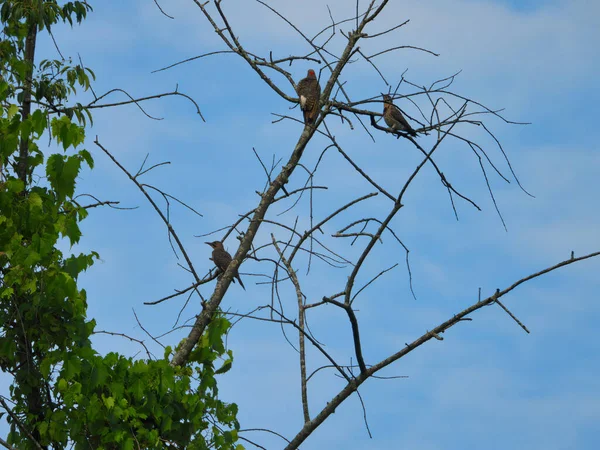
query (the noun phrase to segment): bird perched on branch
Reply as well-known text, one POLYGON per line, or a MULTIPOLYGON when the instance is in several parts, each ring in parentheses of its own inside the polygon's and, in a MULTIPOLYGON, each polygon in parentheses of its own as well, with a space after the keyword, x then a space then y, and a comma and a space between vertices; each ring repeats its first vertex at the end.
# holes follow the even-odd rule
POLYGON ((394 105, 390 96, 386 94, 383 94, 384 106, 383 115, 385 122, 392 130, 405 132, 409 134, 415 138, 417 134, 404 117, 399 108, 394 105))
POLYGON ((311 124, 315 122, 319 112, 319 105, 321 90, 314 70, 309 69, 306 77, 298 82, 296 90, 300 100, 300 106, 303 112, 304 120, 304 124, 311 124))
MULTIPOLYGON (((218 241, 212 242, 205 242, 213 248, 211 260, 215 263, 216 267, 223 273, 224 273, 231 262, 232 258, 230 254, 224 249, 222 242, 218 241)), ((235 279, 237 279, 244 290, 245 290, 245 286, 242 282, 237 270, 236 268, 233 281, 235 284, 235 279)))

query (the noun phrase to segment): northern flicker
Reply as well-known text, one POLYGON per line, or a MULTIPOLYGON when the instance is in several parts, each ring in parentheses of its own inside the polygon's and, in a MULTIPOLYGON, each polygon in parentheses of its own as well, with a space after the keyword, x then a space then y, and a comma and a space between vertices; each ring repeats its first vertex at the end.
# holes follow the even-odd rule
POLYGON ((314 70, 308 69, 307 77, 299 81, 297 85, 296 90, 300 100, 300 106, 303 112, 304 120, 305 124, 311 124, 315 122, 319 112, 319 105, 321 90, 314 70))
POLYGON ((383 95, 384 105, 383 116, 386 124, 394 131, 400 131, 405 132, 409 134, 414 137, 418 136, 417 135, 414 129, 410 125, 404 117, 401 112, 399 108, 394 105, 390 96, 386 94, 383 95))
MULTIPOLYGON (((218 241, 212 242, 205 242, 213 248, 212 255, 212 260, 220 271, 221 271, 223 274, 231 262, 232 258, 230 254, 224 249, 222 242, 218 241)), ((235 283, 235 279, 237 279, 244 290, 246 290, 242 282, 237 270, 236 269, 234 276, 233 282, 235 283)))

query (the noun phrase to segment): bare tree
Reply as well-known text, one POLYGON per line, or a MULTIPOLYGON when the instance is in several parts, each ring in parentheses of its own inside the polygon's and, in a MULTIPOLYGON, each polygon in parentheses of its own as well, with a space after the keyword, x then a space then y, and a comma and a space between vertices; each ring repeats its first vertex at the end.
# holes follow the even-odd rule
POLYGON ((222 0, 204 2, 193 0, 202 19, 220 38, 225 47, 168 65, 164 70, 195 60, 223 53, 239 58, 284 102, 293 107, 300 102, 295 90, 302 71, 294 70, 300 62, 322 68, 318 71, 321 90, 318 119, 304 125, 298 110, 287 115, 275 114, 274 122, 287 121, 299 122, 300 135, 290 144, 288 160, 282 164, 266 162, 254 151, 265 173, 265 187, 258 192, 259 200, 255 208, 242 213, 236 221, 199 237, 210 235, 220 241, 235 235, 240 244, 224 274, 216 270, 203 274, 195 268, 188 251, 170 221, 168 207, 174 198, 160 189, 143 183, 140 178, 155 166, 132 174, 97 140, 97 145, 108 154, 146 196, 168 229, 170 242, 175 252, 180 254, 192 279, 190 285, 162 298, 149 300, 145 304, 154 305, 182 296, 199 298, 203 309, 194 312, 188 336, 178 346, 171 360, 172 366, 184 366, 212 318, 218 313, 231 282, 237 273, 248 274, 248 269, 271 285, 271 298, 263 304, 250 307, 247 313, 224 312, 235 319, 279 324, 292 349, 298 352, 300 372, 297 381, 301 387, 301 404, 304 420, 295 436, 283 437, 286 449, 296 449, 352 394, 358 394, 359 387, 382 370, 431 340, 443 340, 445 332, 460 322, 471 320, 472 313, 486 306, 496 304, 528 334, 528 329, 500 300, 521 284, 565 266, 600 255, 598 251, 581 256, 571 255, 564 260, 521 279, 478 300, 384 358, 376 359, 364 353, 361 340, 373 330, 360 328, 360 314, 356 308, 359 296, 364 296, 367 288, 389 274, 400 264, 406 267, 409 281, 407 291, 413 295, 409 251, 393 224, 400 220, 407 193, 426 166, 435 172, 457 218, 459 203, 481 210, 470 194, 459 189, 445 174, 436 157, 442 147, 451 142, 468 148, 477 163, 500 221, 504 226, 504 219, 496 202, 489 177, 493 175, 506 182, 514 180, 526 196, 530 195, 521 185, 497 136, 493 133, 490 122, 497 121, 518 125, 496 110, 452 89, 458 74, 440 78, 427 86, 401 75, 384 73, 377 63, 377 57, 388 52, 407 50, 435 54, 432 50, 401 44, 366 55, 360 44, 366 40, 376 40, 407 25, 408 19, 382 31, 376 26, 386 9, 389 0, 348 3, 348 16, 343 18, 323 17, 324 27, 314 35, 308 35, 302 28, 265 1, 254 0, 290 27, 305 44, 305 53, 283 57, 256 54, 241 41, 229 18, 235 12, 222 0), (356 133, 365 133, 372 139, 389 139, 393 146, 413 149, 421 155, 420 163, 398 185, 386 186, 353 158, 351 145, 336 137, 336 130, 346 127, 356 133), (352 168, 356 182, 366 182, 371 188, 369 192, 336 205, 331 205, 328 213, 318 217, 313 209, 313 201, 323 190, 333 187, 314 184, 324 157, 331 155, 352 168), (334 307, 347 318, 350 331, 346 340, 352 363, 334 358, 321 338, 311 332, 309 319, 326 307, 334 307), (322 370, 333 371, 346 383, 319 412, 310 413, 310 378, 322 370), (389 88, 385 93, 374 91, 367 98, 354 98, 352 91, 352 64, 360 61, 368 64, 389 88), (311 267, 318 262, 333 272, 343 272, 346 280, 336 289, 308 297, 306 285, 311 285, 311 267), (373 274, 368 269, 376 249, 385 246, 388 252, 401 253, 401 261, 373 274), (396 111, 410 123, 414 131, 393 125, 385 116, 383 94, 389 95, 396 111), (325 142, 312 166, 306 163, 305 151, 309 145, 315 152, 315 143, 325 142), (289 205, 284 212, 293 211, 297 214, 275 214, 273 206, 282 204, 289 205), (310 374, 307 369, 309 356, 322 364, 310 374), (150 194, 157 193, 168 203, 164 211, 150 194), (299 200, 309 196, 308 209, 300 211, 299 200), (472 130, 484 130, 488 139, 475 138, 472 130), (418 114, 411 116, 400 107, 409 104, 418 114), (305 270, 305 276, 299 277, 300 269, 305 270), (299 222, 310 224, 305 230, 299 222), (217 278, 216 287, 208 285, 217 278))

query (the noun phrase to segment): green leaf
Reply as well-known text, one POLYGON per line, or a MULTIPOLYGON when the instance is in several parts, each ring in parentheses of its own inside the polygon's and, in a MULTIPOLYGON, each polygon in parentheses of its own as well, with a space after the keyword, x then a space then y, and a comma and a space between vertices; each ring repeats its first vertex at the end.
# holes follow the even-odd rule
POLYGON ((80 170, 81 162, 77 156, 72 156, 68 157, 56 154, 49 156, 46 168, 46 173, 52 186, 56 191, 59 198, 62 199, 73 196, 75 188, 75 180, 80 170))
POLYGON ((21 124, 20 129, 20 133, 22 138, 24 139, 28 139, 31 133, 32 128, 32 124, 31 120, 24 120, 21 124))
POLYGON ((8 180, 5 184, 5 185, 9 191, 15 194, 22 192, 24 189, 24 184, 22 180, 14 178, 8 180))
POLYGON ((28 268, 30 268, 36 265, 41 259, 40 254, 32 250, 29 250, 27 256, 23 262, 23 265, 28 268))
POLYGON ((228 359, 230 360, 225 361, 221 368, 215 371, 215 374, 222 374, 227 372, 231 369, 232 365, 232 360, 228 359))
POLYGON ((60 392, 64 392, 68 388, 68 384, 66 380, 62 378, 58 380, 58 391, 60 392))
POLYGON ((94 167, 94 163, 93 159, 91 155, 88 151, 84 149, 79 152, 80 157, 81 156, 91 169, 95 168, 94 167))
POLYGON ((43 114, 41 110, 35 110, 31 116, 30 115, 34 133, 35 132, 40 137, 45 129, 47 124, 47 120, 45 114, 43 114))
POLYGON ((102 396, 103 402, 107 409, 109 409, 109 410, 113 408, 115 404, 115 401, 113 397, 106 397, 102 396))
POLYGON ((64 362, 63 373, 66 378, 70 380, 72 379, 81 372, 81 361, 75 357, 71 357, 64 362))
POLYGON ((74 217, 68 217, 65 221, 65 226, 63 234, 69 238, 71 245, 78 243, 80 238, 82 234, 78 224, 74 217))
POLYGON ((9 87, 8 82, 7 84, 4 80, 0 80, 0 99, 4 99, 9 87))
POLYGON ((38 430, 41 436, 45 436, 47 434, 48 428, 48 423, 44 421, 38 424, 38 430))
POLYGON ((49 376, 51 368, 51 362, 49 358, 44 358, 46 359, 43 359, 40 365, 40 371, 42 375, 46 378, 49 376))
POLYGON ((17 114, 19 109, 17 105, 13 104, 11 104, 8 109, 7 112, 8 119, 11 119, 17 114))
POLYGON ((133 450, 134 448, 134 441, 132 438, 128 437, 122 444, 122 447, 120 447, 124 450, 133 450))
POLYGON ((28 201, 30 205, 30 210, 37 209, 35 208, 40 209, 42 208, 42 200, 38 193, 32 192, 29 197, 28 201))

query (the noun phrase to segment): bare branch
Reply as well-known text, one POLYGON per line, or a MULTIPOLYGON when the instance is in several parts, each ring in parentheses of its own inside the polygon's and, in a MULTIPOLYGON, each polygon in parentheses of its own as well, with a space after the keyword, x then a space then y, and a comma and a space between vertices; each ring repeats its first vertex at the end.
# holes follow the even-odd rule
POLYGON ((0 402, 13 421, 18 427, 30 440, 33 445, 38 449, 42 450, 43 448, 37 440, 33 436, 21 421, 7 404, 3 396, 0 395, 0 402))
MULTIPOLYGON (((205 120, 196 101, 186 94, 181 93, 176 90, 172 92, 158 94, 140 98, 135 98, 122 89, 112 89, 94 100, 90 103, 82 107, 84 109, 97 109, 134 104, 141 110, 144 115, 154 120, 164 120, 161 118, 153 117, 144 110, 140 103, 149 100, 172 96, 177 96, 185 98, 191 102, 196 109, 196 112, 204 122, 205 120), (100 101, 100 100, 114 92, 120 92, 126 95, 131 100, 102 104, 95 104, 100 101)), ((73 109, 73 107, 56 109, 56 113, 64 113, 68 109, 73 109)), ((41 103, 39 103, 45 106, 51 106, 41 103)))
POLYGON ((346 311, 351 325, 355 350, 356 357, 361 371, 361 374, 366 372, 367 370, 362 353, 362 349, 360 339, 360 335, 358 323, 356 316, 350 304, 338 302, 332 299, 324 297, 323 300, 324 302, 333 304, 341 308, 346 311))
POLYGON ((127 169, 119 163, 113 155, 99 143, 97 136, 94 142, 136 185, 144 195, 165 224, 169 232, 169 236, 173 236, 176 242, 188 265, 189 270, 193 275, 197 283, 200 283, 200 279, 180 239, 167 218, 145 189, 127 169))
POLYGON ((301 383, 301 394, 304 418, 305 422, 310 422, 308 403, 306 368, 305 337, 305 330, 304 299, 296 273, 278 246, 274 235, 271 233, 272 242, 281 260, 285 266, 296 291, 298 306, 299 348, 301 383))
POLYGON ((0 445, 1 445, 10 450, 17 450, 17 449, 9 444, 4 439, 0 438, 0 445))
POLYGON ((148 358, 148 359, 152 359, 152 357, 151 353, 145 344, 143 340, 139 340, 123 333, 113 332, 101 330, 98 331, 95 331, 91 334, 104 334, 112 336, 117 336, 125 338, 133 342, 135 342, 141 345, 144 349, 148 358))
POLYGON ((401 350, 370 367, 355 378, 351 379, 347 384, 310 422, 306 423, 285 449, 294 450, 330 415, 331 415, 342 402, 357 390, 359 386, 371 376, 427 342, 450 328, 459 322, 465 320, 466 316, 485 306, 493 303, 499 298, 507 294, 521 284, 562 267, 600 255, 600 251, 577 258, 572 257, 559 263, 521 279, 502 291, 498 291, 493 295, 482 301, 478 302, 434 328, 406 346, 401 350))
POLYGON ((530 332, 524 324, 512 313, 496 298, 495 303, 496 303, 514 320, 526 333, 530 334, 530 332))
POLYGON ((400 49, 412 49, 431 54, 431 55, 436 56, 436 57, 441 55, 426 49, 420 47, 410 46, 405 45, 403 46, 399 46, 387 49, 369 56, 368 58, 371 59, 386 53, 400 49))

